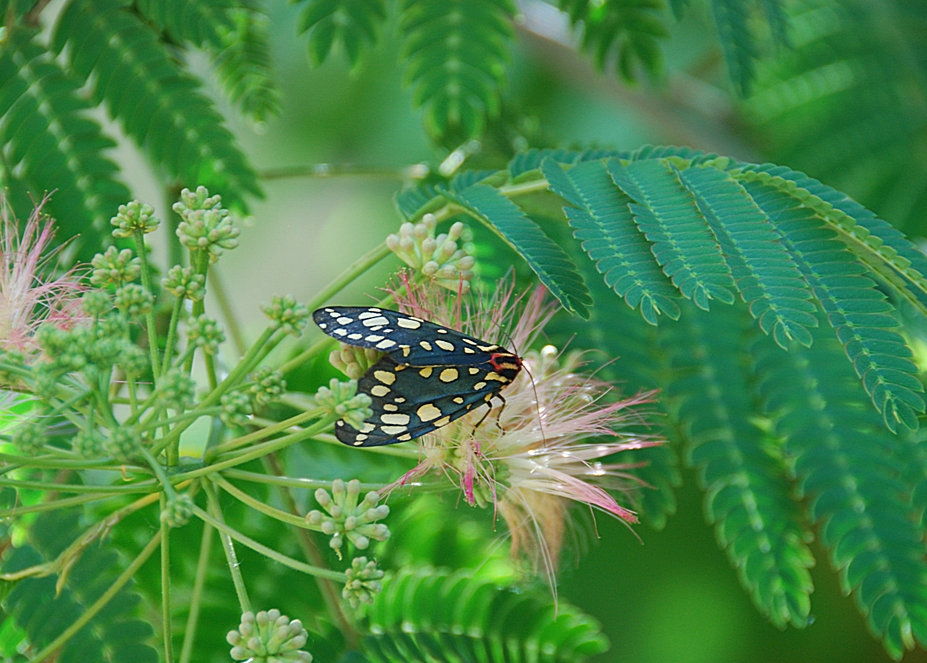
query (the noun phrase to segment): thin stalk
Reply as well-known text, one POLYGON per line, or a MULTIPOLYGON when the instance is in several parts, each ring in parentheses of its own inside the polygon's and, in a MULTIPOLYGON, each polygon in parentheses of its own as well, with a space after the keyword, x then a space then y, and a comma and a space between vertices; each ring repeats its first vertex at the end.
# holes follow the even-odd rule
POLYGON ((189 609, 179 663, 189 663, 194 645, 204 587, 210 562, 212 544, 211 540, 215 529, 204 524, 201 540, 198 561, 190 600, 189 609))
MULTIPOLYGON (((161 581, 164 658, 165 663, 173 663, 174 658, 173 651, 171 620, 171 585, 170 562, 170 534, 171 526, 161 517, 160 523, 161 547, 161 581)), ((160 498, 161 513, 163 513, 167 505, 167 493, 161 493, 160 498)))
POLYGON ((246 349, 246 345, 242 331, 237 317, 234 312, 222 280, 217 269, 213 268, 208 275, 209 283, 209 289, 218 305, 235 349, 239 355, 244 354, 246 349))
POLYGON ((300 424, 309 419, 317 418, 324 412, 319 408, 313 408, 279 422, 274 422, 253 432, 231 439, 211 449, 212 456, 228 452, 240 447, 245 446, 300 424))
MULTIPOLYGON (((152 370, 155 381, 160 377, 160 361, 158 349, 154 313, 153 309, 147 312, 145 317, 152 370)), ((151 278, 150 267, 145 247, 144 234, 140 229, 136 229, 133 234, 137 253, 141 263, 141 271, 142 285, 149 293, 153 293, 151 278)))
POLYGON ((357 259, 307 303, 307 307, 312 311, 321 306, 331 297, 353 281, 361 274, 391 253, 384 241, 357 259))
MULTIPOLYGON (((226 478, 237 479, 252 482, 295 488, 316 489, 321 488, 330 489, 333 482, 329 481, 297 477, 290 477, 247 471, 233 468, 225 470, 221 475, 226 478)), ((362 491, 379 490, 384 488, 389 484, 379 483, 361 483, 360 487, 362 491)), ((417 482, 409 485, 422 485, 417 482)))
MULTIPOLYGON (((194 506, 194 514, 208 524, 216 528, 224 538, 228 538, 228 545, 231 545, 232 538, 262 555, 300 572, 311 575, 324 577, 343 583, 347 581, 347 574, 309 565, 289 557, 258 542, 230 527, 201 509, 194 506)), ((243 605, 243 612, 249 611, 251 607, 243 605)), ((240 574, 236 566, 235 570, 240 574)))
POLYGON ((40 663, 48 659, 74 635, 99 613, 106 605, 126 584, 153 553, 160 543, 161 535, 159 531, 142 550, 132 563, 92 605, 85 609, 81 616, 50 643, 31 658, 29 663, 40 663))
POLYGON ((60 492, 83 493, 103 493, 120 494, 140 492, 149 492, 156 482, 151 479, 128 485, 114 486, 50 483, 41 481, 21 480, 0 477, 0 486, 7 486, 18 489, 33 489, 60 492))
POLYGON ((207 466, 176 475, 175 478, 186 480, 209 475, 250 461, 295 443, 315 436, 323 429, 332 425, 332 418, 328 417, 307 429, 278 438, 254 447, 246 452, 217 462, 213 462, 207 466))
POLYGON ((319 529, 310 525, 305 517, 278 509, 262 502, 242 491, 226 480, 220 475, 215 475, 209 479, 230 495, 247 506, 272 518, 299 528, 320 531, 319 529))
MULTIPOLYGON (((352 648, 356 647, 359 635, 342 607, 337 590, 330 579, 316 576, 316 582, 330 614, 339 624, 348 644, 352 648)), ((312 564, 320 567, 326 564, 310 532, 300 528, 297 532, 297 539, 303 549, 303 553, 312 564)), ((279 491, 287 508, 297 518, 299 513, 299 508, 290 490, 286 487, 280 486, 279 491)), ((274 475, 278 476, 282 474, 282 469, 275 455, 271 454, 264 459, 265 467, 274 475)))
POLYGON ((161 369, 162 374, 166 373, 169 369, 172 361, 173 348, 175 341, 180 318, 183 310, 184 298, 177 297, 173 305, 168 327, 168 331, 165 344, 165 349, 161 369))
POLYGON ((228 527, 225 523, 213 487, 207 484, 206 489, 209 508, 213 515, 207 513, 194 505, 194 513, 204 522, 205 526, 211 526, 219 532, 228 567, 238 598, 242 613, 248 612, 252 610, 250 599, 248 595, 232 540, 233 529, 228 527))

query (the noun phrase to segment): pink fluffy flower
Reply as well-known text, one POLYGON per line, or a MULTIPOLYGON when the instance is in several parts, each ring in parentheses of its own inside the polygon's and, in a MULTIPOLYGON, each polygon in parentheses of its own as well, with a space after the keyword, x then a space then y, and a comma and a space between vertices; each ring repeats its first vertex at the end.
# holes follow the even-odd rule
MULTIPOLYGON (((421 462, 403 480, 437 470, 461 488, 465 500, 472 505, 493 505, 509 527, 513 556, 525 555, 546 572, 552 585, 566 528, 570 503, 582 504, 633 524, 638 518, 609 492, 627 493, 642 486, 631 472, 636 465, 611 461, 611 457, 623 451, 657 445, 661 441, 632 432, 647 425, 637 406, 650 400, 653 394, 639 394, 630 398, 616 398, 610 385, 583 373, 580 353, 565 355, 549 344, 539 351, 526 351, 523 357, 524 368, 513 383, 503 389, 504 407, 500 400, 477 428, 486 411, 483 407, 420 439, 421 462)), ((469 305, 448 299, 438 288, 426 291, 406 283, 394 293, 402 311, 458 329, 483 340, 498 343, 518 352, 535 342, 555 309, 545 302, 545 292, 542 288, 516 299, 512 287, 501 287, 489 301, 469 305)))
POLYGON ((79 313, 79 298, 83 289, 75 272, 70 270, 54 278, 49 277, 56 251, 49 248, 54 234, 54 222, 41 214, 41 204, 34 209, 21 233, 5 198, 0 194, 0 347, 13 347, 25 351, 32 347, 35 329, 43 322, 50 322, 68 328, 79 313))

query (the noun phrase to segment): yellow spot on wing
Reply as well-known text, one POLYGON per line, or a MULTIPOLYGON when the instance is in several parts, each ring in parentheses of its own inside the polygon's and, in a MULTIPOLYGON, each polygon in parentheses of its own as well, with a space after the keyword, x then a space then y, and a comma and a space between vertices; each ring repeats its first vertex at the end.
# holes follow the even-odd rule
POLYGON ((419 374, 421 377, 426 378, 426 379, 431 377, 433 371, 432 367, 426 367, 419 370, 419 374))
POLYGON ((421 326, 421 322, 415 319, 407 318, 399 318, 397 321, 397 325, 404 328, 409 329, 417 329, 421 326))
POLYGON ((421 421, 426 422, 436 419, 442 415, 442 411, 430 403, 426 403, 419 407, 416 412, 421 421))
POLYGON ((388 387, 384 385, 375 385, 370 389, 370 393, 374 396, 379 397, 383 397, 387 395, 390 391, 388 387))
POLYGON ((443 369, 439 375, 439 380, 445 383, 451 383, 458 379, 459 375, 458 370, 455 368, 451 367, 443 369))
POLYGON ((381 415, 380 419, 385 424, 407 426, 410 420, 410 415, 403 413, 388 413, 381 415))
POLYGON ((435 344, 440 348, 447 351, 453 351, 456 347, 451 343, 440 339, 435 341, 435 344))
POLYGON ((374 376, 378 381, 388 385, 392 385, 395 381, 396 377, 395 373, 389 371, 377 370, 374 372, 374 376))

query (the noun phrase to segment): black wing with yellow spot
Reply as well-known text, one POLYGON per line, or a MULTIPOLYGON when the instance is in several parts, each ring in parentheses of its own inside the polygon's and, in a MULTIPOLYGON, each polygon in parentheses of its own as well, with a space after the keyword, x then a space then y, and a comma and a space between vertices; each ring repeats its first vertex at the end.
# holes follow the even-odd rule
POLYGON ((499 352, 509 354, 501 346, 484 342, 456 331, 419 318, 379 307, 333 307, 318 308, 313 314, 313 319, 323 332, 347 344, 394 354, 398 362, 411 365, 426 366, 478 364, 486 362, 486 353, 499 352))
POLYGON ((372 307, 327 307, 313 312, 315 323, 326 333, 348 344, 380 350, 386 353, 358 382, 358 392, 370 395, 372 415, 358 430, 343 420, 336 421, 335 433, 340 441, 351 446, 376 446, 408 441, 440 428, 477 407, 490 404, 503 388, 514 380, 521 368, 521 359, 499 346, 487 343, 433 323, 394 311, 372 307))

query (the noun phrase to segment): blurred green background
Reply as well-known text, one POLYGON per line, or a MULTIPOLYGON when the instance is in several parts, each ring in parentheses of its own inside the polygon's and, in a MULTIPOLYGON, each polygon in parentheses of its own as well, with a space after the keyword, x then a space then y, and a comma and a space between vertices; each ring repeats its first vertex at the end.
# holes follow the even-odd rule
MULTIPOLYGON (((290 293, 305 300, 399 224, 391 199, 404 183, 403 170, 422 161, 434 168, 446 154, 430 144, 402 82, 396 45, 387 39, 353 71, 340 53, 318 68, 309 65, 302 40, 296 35, 297 9, 277 6, 271 10, 274 64, 284 105, 281 116, 258 128, 229 112, 230 124, 258 169, 265 174, 265 200, 258 202, 242 234, 241 247, 224 258, 221 269, 236 312, 248 332, 261 328, 259 304, 275 293, 290 293), (332 164, 332 177, 309 176, 298 172, 322 164, 332 164)), ((560 596, 599 618, 613 645, 601 661, 627 662, 672 661, 678 663, 812 661, 876 662, 890 660, 868 632, 850 597, 841 596, 833 571, 820 562, 814 572, 813 623, 803 630, 779 631, 758 615, 707 527, 693 474, 684 472, 685 486, 678 492, 679 511, 660 532, 644 524, 637 529, 641 541, 607 516, 597 518, 598 541, 593 538, 580 563, 568 563, 563 570, 560 596)), ((728 81, 706 8, 695 2, 664 44, 668 71, 663 79, 628 85, 612 74, 597 72, 587 58, 560 43, 556 23, 519 29, 519 50, 512 65, 506 102, 531 146, 635 148, 651 142, 683 145, 753 161, 780 160, 767 136, 750 129, 728 81)), ((375 294, 395 265, 393 261, 338 296, 338 304, 361 304, 375 294)), ((139 164, 129 178, 135 194, 163 208, 151 175, 129 149, 119 159, 139 164)), ((491 138, 472 160, 498 167, 491 138)), ((925 652, 914 652, 905 661, 927 661, 925 652)), ((824 180, 853 194, 852 183, 828 181, 824 180)), ((802 129, 827 135, 828 125, 802 129)), ((783 162, 801 170, 804 164, 783 162)))

